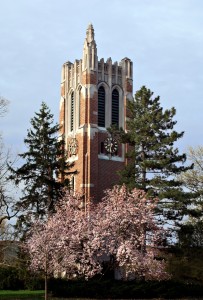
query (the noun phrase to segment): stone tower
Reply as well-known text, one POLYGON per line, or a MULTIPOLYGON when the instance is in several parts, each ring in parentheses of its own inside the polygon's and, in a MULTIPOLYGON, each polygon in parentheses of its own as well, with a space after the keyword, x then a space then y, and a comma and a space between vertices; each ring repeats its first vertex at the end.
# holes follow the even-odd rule
POLYGON ((62 68, 61 83, 60 118, 61 130, 65 138, 66 148, 70 162, 74 162, 74 169, 78 173, 71 178, 72 185, 75 191, 83 192, 85 196, 85 202, 93 199, 98 200, 102 198, 104 190, 111 187, 118 182, 118 176, 117 171, 121 170, 126 164, 125 153, 125 145, 120 144, 108 134, 107 128, 114 124, 125 129, 126 115, 126 105, 127 101, 132 99, 133 79, 132 71, 133 67, 131 60, 127 58, 122 59, 120 63, 114 62, 109 57, 105 63, 103 58, 98 61, 97 51, 97 47, 94 36, 94 28, 90 23, 86 32, 82 59, 64 63, 62 68))

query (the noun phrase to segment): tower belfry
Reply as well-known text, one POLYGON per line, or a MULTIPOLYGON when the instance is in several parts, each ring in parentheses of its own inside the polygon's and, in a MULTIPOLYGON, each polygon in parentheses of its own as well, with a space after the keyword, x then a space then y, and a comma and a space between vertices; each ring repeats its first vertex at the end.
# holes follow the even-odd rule
POLYGON ((126 125, 127 112, 126 107, 127 101, 133 99, 132 93, 133 86, 132 61, 126 57, 119 62, 112 63, 111 57, 105 62, 103 58, 98 61, 97 51, 97 47, 94 36, 94 29, 92 24, 89 24, 87 29, 84 43, 82 59, 64 63, 62 68, 61 83, 60 118, 61 131, 65 138, 66 148, 68 155, 68 160, 74 163, 74 169, 78 173, 71 178, 74 190, 85 193, 86 199, 101 200, 104 190, 111 187, 118 182, 118 176, 117 172, 123 168, 127 162, 125 157, 126 145, 119 144, 114 138, 110 136, 107 130, 112 124, 125 129, 126 125))

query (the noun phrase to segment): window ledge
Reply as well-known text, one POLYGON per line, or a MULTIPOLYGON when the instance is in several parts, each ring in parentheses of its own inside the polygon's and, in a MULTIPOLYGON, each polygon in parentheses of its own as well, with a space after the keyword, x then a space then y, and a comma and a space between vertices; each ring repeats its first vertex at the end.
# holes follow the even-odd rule
POLYGON ((124 161, 123 157, 115 156, 108 155, 102 154, 98 154, 98 158, 104 160, 109 160, 113 161, 124 162, 124 161))

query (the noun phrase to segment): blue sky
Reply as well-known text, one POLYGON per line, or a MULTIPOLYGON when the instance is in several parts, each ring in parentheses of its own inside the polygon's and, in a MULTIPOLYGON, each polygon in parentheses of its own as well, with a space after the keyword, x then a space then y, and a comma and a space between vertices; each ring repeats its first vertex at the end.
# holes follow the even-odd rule
POLYGON ((57 123, 59 114, 60 85, 61 67, 64 62, 82 58, 82 50, 87 26, 91 22, 94 27, 99 59, 111 57, 113 61, 120 61, 123 57, 128 57, 134 62, 134 92, 144 85, 151 89, 155 95, 160 95, 161 104, 165 109, 174 106, 177 110, 176 118, 178 131, 185 131, 185 135, 177 145, 183 152, 190 146, 202 145, 203 138, 202 125, 203 97, 203 0, 197 0, 94 0, 36 0, 32 1, 26 0, 0 0, 1 13, 0 24, 0 95, 10 100, 9 113, 0 120, 0 126, 6 144, 12 147, 14 152, 21 152, 24 148, 23 140, 26 136, 27 130, 30 126, 30 120, 39 109, 42 101, 46 102, 54 115, 57 123))

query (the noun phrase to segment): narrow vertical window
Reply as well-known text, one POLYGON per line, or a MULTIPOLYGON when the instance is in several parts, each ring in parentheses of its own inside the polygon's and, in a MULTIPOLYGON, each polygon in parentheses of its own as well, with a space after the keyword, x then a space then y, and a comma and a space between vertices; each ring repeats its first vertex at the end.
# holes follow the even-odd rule
POLYGON ((72 91, 71 98, 71 104, 70 115, 71 113, 70 118, 70 131, 73 131, 74 123, 74 94, 72 91))
POLYGON ((74 192, 75 189, 75 178, 76 177, 72 176, 71 183, 71 187, 74 192))
POLYGON ((98 91, 98 126, 103 127, 105 127, 105 90, 103 86, 101 86, 98 91))
POLYGON ((105 152, 104 143, 105 142, 101 142, 101 146, 100 153, 104 154, 103 153, 105 152))
POLYGON ((114 89, 112 93, 112 125, 117 125, 119 128, 119 94, 117 89, 114 89))
POLYGON ((75 176, 71 176, 73 177, 70 177, 69 184, 69 190, 73 192, 75 191, 75 176))
POLYGON ((81 124, 81 115, 80 117, 81 111, 81 89, 80 87, 79 92, 78 107, 78 126, 82 125, 81 124))

